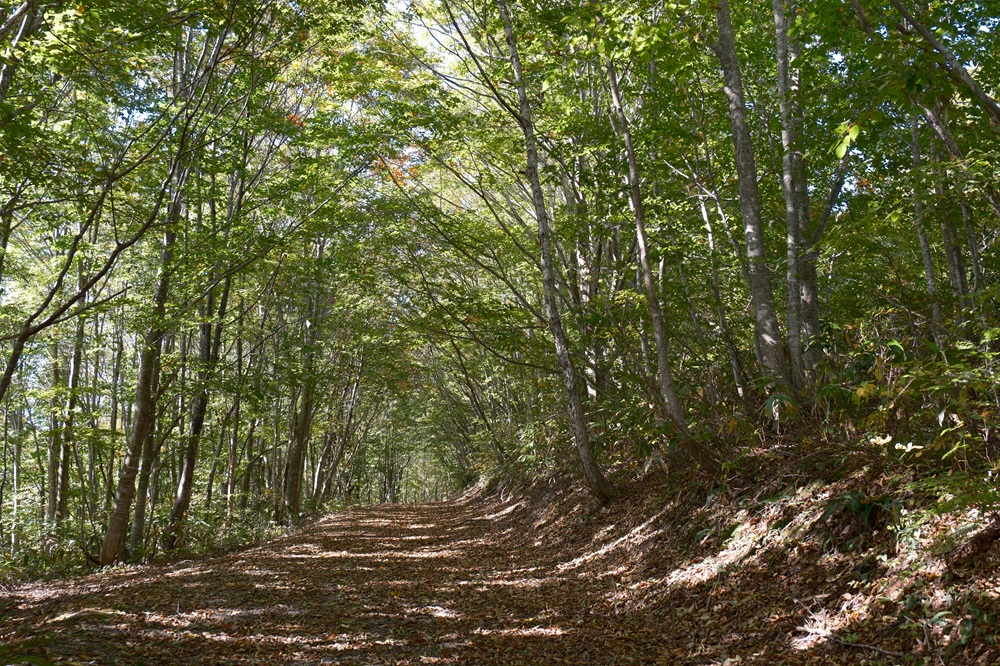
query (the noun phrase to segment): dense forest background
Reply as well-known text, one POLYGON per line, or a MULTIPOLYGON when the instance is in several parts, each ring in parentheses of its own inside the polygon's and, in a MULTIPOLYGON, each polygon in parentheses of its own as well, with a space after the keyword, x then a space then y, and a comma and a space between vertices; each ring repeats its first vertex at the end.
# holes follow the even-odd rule
POLYGON ((734 2, 410 2, 174 0, 28 1, 0 6, 0 410, 0 566, 11 576, 33 576, 249 541, 341 504, 439 500, 481 479, 577 474, 601 501, 614 500, 618 481, 664 465, 683 468, 692 483, 712 484, 764 457, 814 459, 862 449, 885 470, 987 513, 996 508, 998 277, 1000 106, 1000 14, 992 2, 889 0, 734 2))

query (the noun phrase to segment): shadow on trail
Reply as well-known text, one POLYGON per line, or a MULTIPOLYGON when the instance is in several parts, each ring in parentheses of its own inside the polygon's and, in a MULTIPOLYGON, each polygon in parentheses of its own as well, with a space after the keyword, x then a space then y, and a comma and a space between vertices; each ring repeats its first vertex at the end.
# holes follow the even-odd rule
POLYGON ((620 663, 623 646, 603 643, 624 641, 609 628, 594 635, 601 618, 591 612, 590 596, 577 578, 560 577, 541 567, 524 566, 531 561, 519 548, 497 549, 492 543, 498 524, 477 516, 475 507, 452 504, 372 507, 341 512, 271 544, 230 555, 176 565, 111 572, 57 584, 33 586, 16 591, 8 601, 8 616, 0 625, 7 647, 3 656, 27 655, 79 663, 148 664, 189 663, 543 663, 564 658, 573 663, 620 663))
MULTIPOLYGON (((745 548, 736 537, 691 548, 680 536, 684 506, 629 515, 629 501, 572 531, 562 518, 550 523, 520 506, 479 499, 424 505, 366 507, 337 513, 282 539, 240 553, 166 566, 122 569, 59 583, 25 586, 8 595, 0 612, 0 663, 30 663, 125 664, 631 664, 903 664, 918 636, 856 593, 859 572, 853 559, 837 558, 807 539, 771 546, 748 530, 745 548), (553 535, 571 533, 572 549, 553 535)), ((996 663, 978 649, 957 653, 951 663, 996 663)))

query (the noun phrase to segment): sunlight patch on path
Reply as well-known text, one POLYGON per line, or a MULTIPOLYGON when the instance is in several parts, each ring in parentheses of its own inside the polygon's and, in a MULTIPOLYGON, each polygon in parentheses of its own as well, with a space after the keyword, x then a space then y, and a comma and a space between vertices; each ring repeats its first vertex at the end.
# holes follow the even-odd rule
POLYGON ((563 636, 572 632, 558 627, 547 627, 535 626, 537 627, 506 629, 476 629, 472 633, 476 635, 491 636, 563 636))

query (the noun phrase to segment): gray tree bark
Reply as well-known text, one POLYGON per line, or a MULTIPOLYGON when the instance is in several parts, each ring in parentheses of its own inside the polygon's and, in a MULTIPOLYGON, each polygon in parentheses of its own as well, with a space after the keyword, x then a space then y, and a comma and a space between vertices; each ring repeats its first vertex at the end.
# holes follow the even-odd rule
POLYGON ((577 371, 572 360, 558 307, 548 213, 538 172, 538 154, 533 122, 510 12, 506 0, 496 0, 503 24, 519 102, 519 109, 515 116, 521 127, 524 136, 527 159, 526 173, 529 181, 538 228, 544 297, 549 328, 554 340, 557 359, 568 400, 568 413, 574 437, 574 441, 589 488, 598 500, 607 502, 618 494, 617 488, 604 476, 593 454, 577 371))
POLYGON ((171 221, 164 233, 161 250, 159 273, 152 300, 152 322, 144 338, 140 354, 139 367, 136 385, 132 426, 125 458, 121 466, 114 503, 101 549, 100 560, 102 564, 110 564, 123 556, 125 545, 125 535, 132 503, 135 493, 135 482, 143 446, 153 429, 155 414, 154 380, 165 331, 164 317, 169 289, 169 266, 172 260, 175 235, 173 222, 179 217, 180 193, 178 187, 168 215, 171 221))
POLYGON ((729 0, 719 0, 715 5, 718 40, 712 45, 722 67, 725 79, 724 89, 728 102, 739 184, 740 203, 749 265, 749 285, 755 320, 755 336, 760 346, 764 372, 773 381, 786 386, 790 385, 790 377, 785 360, 783 336, 778 321, 774 302, 772 278, 768 267, 757 178, 757 171, 751 134, 747 120, 742 77, 736 50, 729 0))
POLYGON ((772 0, 776 37, 777 83, 783 152, 782 161, 782 188, 785 201, 786 221, 786 325, 792 387, 797 391, 803 387, 804 373, 802 350, 800 273, 799 264, 802 229, 808 224, 808 196, 803 161, 799 143, 800 130, 802 122, 801 110, 795 100, 798 90, 798 75, 791 69, 791 56, 796 49, 790 44, 783 0, 772 0))
POLYGON ((708 448, 694 439, 688 426, 687 420, 677 394, 669 358, 669 347, 664 326, 664 320, 655 278, 651 268, 645 224, 645 211, 641 191, 639 172, 629 123, 621 101, 616 68, 612 60, 608 59, 606 64, 613 106, 625 147, 628 166, 628 181, 639 252, 640 266, 652 323, 660 391, 668 415, 680 434, 682 445, 689 456, 703 469, 713 475, 718 473, 720 468, 718 459, 708 448))

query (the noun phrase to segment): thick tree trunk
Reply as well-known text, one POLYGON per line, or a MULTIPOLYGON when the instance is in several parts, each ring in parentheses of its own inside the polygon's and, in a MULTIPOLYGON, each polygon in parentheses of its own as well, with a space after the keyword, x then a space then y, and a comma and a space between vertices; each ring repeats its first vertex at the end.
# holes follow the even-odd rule
POLYGON ((727 96, 739 184, 740 202, 749 267, 749 284, 755 319, 755 336, 759 345, 765 373, 771 380, 787 386, 791 383, 784 356, 784 342, 776 314, 771 273, 768 268, 757 178, 757 171, 750 129, 747 121, 742 78, 736 50, 729 0, 719 0, 716 4, 716 19, 719 35, 713 48, 721 64, 725 79, 724 91, 727 96))
POLYGON ((497 5, 502 19, 519 101, 518 121, 524 135, 527 159, 526 173, 529 181, 538 228, 544 297, 549 328, 554 340, 557 359, 568 400, 568 413, 577 450, 586 479, 592 492, 600 501, 605 502, 616 496, 619 492, 605 477, 593 454, 577 371, 572 360, 558 307, 548 213, 538 171, 538 153, 533 122, 510 12, 506 0, 497 0, 497 5))
MULTIPOLYGON (((292 435, 286 459, 283 488, 283 497, 284 513, 290 523, 295 524, 299 519, 303 472, 306 448, 308 444, 312 421, 314 404, 313 396, 314 391, 312 382, 307 378, 302 388, 298 411, 295 415, 292 435)), ((312 365, 307 361, 307 367, 312 365)))
POLYGON ((678 431, 685 451, 703 470, 713 475, 718 473, 720 466, 716 456, 705 446, 694 439, 689 429, 683 409, 676 391, 669 359, 669 349, 657 286, 651 267, 645 224, 644 203, 642 198, 639 173, 629 124, 621 100, 616 69, 610 58, 606 63, 613 106, 624 142, 628 167, 628 181, 639 252, 640 266, 652 323, 660 391, 668 415, 678 431))

